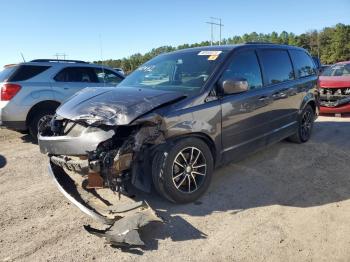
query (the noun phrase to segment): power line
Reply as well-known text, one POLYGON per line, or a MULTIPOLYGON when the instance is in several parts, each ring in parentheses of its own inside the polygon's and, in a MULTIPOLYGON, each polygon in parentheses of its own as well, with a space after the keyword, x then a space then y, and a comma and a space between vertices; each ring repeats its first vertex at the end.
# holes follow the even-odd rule
POLYGON ((211 45, 213 45, 214 36, 213 35, 213 26, 219 26, 219 45, 221 45, 222 28, 224 25, 223 26, 221 18, 211 17, 210 18, 210 22, 205 22, 208 24, 210 24, 211 28, 211 45), (214 21, 214 20, 219 21, 219 23, 215 22, 214 21))

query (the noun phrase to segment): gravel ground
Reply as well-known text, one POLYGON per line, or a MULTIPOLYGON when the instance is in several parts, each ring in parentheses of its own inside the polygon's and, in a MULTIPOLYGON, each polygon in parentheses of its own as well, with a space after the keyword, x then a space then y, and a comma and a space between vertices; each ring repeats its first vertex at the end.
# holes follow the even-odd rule
POLYGON ((350 118, 320 117, 315 125, 314 133, 311 141, 303 145, 281 142, 259 152, 238 163, 231 164, 216 171, 214 180, 208 193, 195 204, 181 205, 174 205, 162 200, 156 194, 144 195, 147 200, 168 223, 148 226, 143 230, 143 238, 147 245, 145 249, 136 249, 126 252, 105 244, 104 240, 89 234, 83 228, 84 224, 98 225, 74 206, 72 206, 56 188, 47 174, 47 158, 39 152, 38 147, 29 141, 26 135, 0 128, 0 261, 169 261, 350 261, 350 118))

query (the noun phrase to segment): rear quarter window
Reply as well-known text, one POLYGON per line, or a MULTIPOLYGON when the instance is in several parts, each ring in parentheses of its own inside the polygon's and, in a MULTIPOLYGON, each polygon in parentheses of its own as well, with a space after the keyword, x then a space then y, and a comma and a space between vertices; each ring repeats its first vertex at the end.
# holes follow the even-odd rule
POLYGON ((305 77, 316 74, 316 71, 314 63, 311 57, 304 52, 305 51, 297 50, 289 50, 294 66, 295 71, 298 78, 305 77))
POLYGON ((47 70, 51 66, 46 66, 26 65, 20 65, 17 69, 8 79, 9 82, 13 82, 22 81, 28 80, 34 77, 47 70))
POLYGON ((19 66, 13 66, 11 67, 7 67, 3 69, 0 73, 0 82, 6 82, 8 79, 18 67, 19 66))
POLYGON ((267 85, 274 84, 287 81, 294 79, 294 74, 293 69, 289 55, 287 51, 282 49, 264 49, 259 51, 259 55, 261 62, 263 66, 266 83, 267 85))

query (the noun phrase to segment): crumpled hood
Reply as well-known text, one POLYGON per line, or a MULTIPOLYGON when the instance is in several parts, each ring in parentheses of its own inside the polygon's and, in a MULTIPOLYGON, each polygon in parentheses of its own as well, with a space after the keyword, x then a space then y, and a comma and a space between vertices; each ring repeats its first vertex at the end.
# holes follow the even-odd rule
POLYGON ((69 119, 74 121, 79 120, 83 121, 91 125, 101 124, 108 125, 127 125, 140 116, 164 104, 178 99, 184 96, 182 93, 170 91, 147 89, 143 89, 128 87, 97 87, 95 88, 86 88, 79 92, 57 109, 57 115, 62 118, 69 119))

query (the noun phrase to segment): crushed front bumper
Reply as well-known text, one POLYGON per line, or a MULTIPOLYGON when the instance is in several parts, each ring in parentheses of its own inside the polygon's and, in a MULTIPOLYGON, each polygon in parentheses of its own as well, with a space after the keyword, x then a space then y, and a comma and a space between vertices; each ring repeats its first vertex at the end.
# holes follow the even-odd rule
POLYGON ((92 207, 87 204, 79 193, 77 188, 77 184, 71 178, 63 169, 57 166, 50 162, 48 169, 49 169, 49 174, 58 188, 61 193, 71 202, 78 207, 81 211, 95 219, 103 223, 108 225, 113 224, 114 220, 105 216, 101 214, 92 207))
POLYGON ((106 140, 111 138, 115 133, 113 130, 105 131, 101 129, 96 129, 90 130, 93 128, 89 127, 84 129, 76 135, 52 136, 43 136, 39 134, 38 141, 41 153, 47 154, 47 153, 55 155, 86 155, 88 151, 92 151, 96 149, 99 143, 106 140))
POLYGON ((81 211, 106 225, 111 226, 104 230, 99 230, 93 229, 89 226, 85 227, 87 231, 100 237, 104 237, 108 243, 118 246, 127 246, 134 245, 139 246, 144 244, 140 238, 137 230, 141 227, 153 221, 162 221, 155 213, 146 202, 142 201, 136 202, 132 199, 122 195, 120 199, 110 190, 105 188, 100 190, 88 190, 84 184, 84 178, 77 173, 66 170, 50 161, 49 168, 49 173, 58 188, 68 200, 78 207, 81 211), (116 206, 114 202, 120 202, 116 206))
POLYGON ((321 95, 320 96, 320 113, 349 113, 350 111, 350 88, 321 88, 320 91, 321 95))
POLYGON ((350 113, 350 103, 348 104, 335 107, 332 107, 320 106, 320 113, 327 114, 337 114, 346 113, 350 113))

